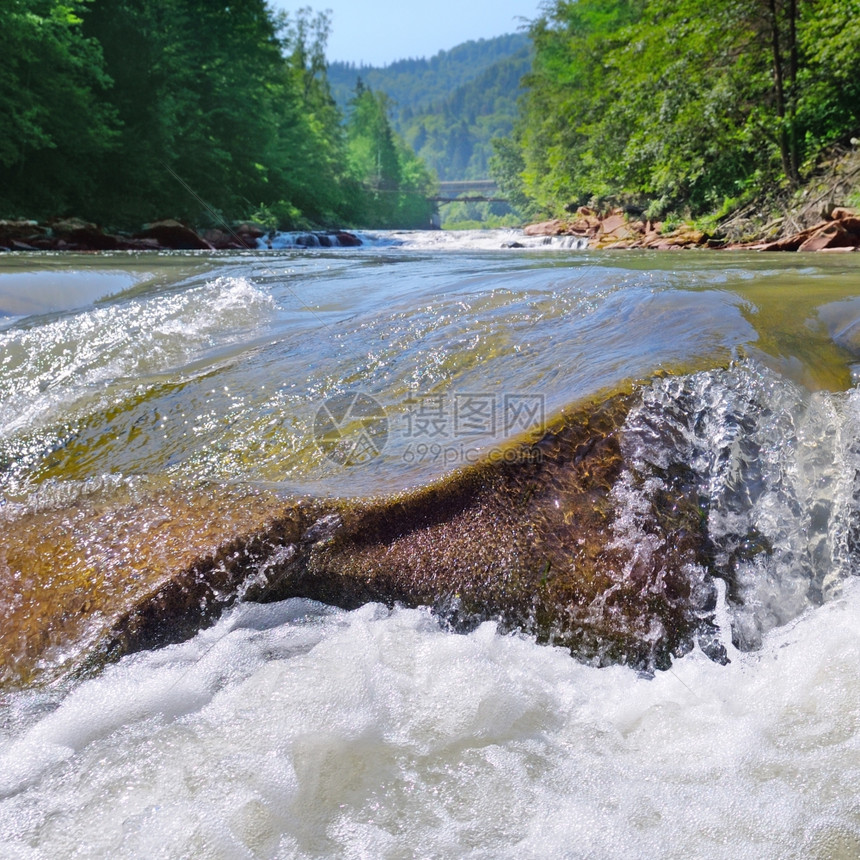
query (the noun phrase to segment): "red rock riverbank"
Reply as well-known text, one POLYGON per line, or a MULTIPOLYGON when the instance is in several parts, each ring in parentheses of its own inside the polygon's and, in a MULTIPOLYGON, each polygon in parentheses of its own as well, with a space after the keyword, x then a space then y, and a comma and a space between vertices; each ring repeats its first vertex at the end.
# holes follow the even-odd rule
POLYGON ((671 231, 664 232, 664 223, 631 219, 620 209, 614 209, 603 215, 587 207, 580 207, 572 220, 557 219, 529 225, 523 230, 527 236, 573 236, 588 240, 589 249, 634 249, 673 250, 696 247, 736 250, 779 251, 860 251, 860 217, 851 210, 841 207, 833 209, 828 218, 803 231, 771 241, 743 243, 729 243, 688 225, 683 225, 671 231))

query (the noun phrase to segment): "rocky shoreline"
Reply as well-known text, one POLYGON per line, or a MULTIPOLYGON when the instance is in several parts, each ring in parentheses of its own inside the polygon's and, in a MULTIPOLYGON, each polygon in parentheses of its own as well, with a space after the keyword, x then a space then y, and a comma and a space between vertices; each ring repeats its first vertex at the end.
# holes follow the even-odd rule
MULTIPOLYGON (((852 209, 836 207, 822 213, 821 220, 804 229, 779 237, 740 242, 709 234, 691 224, 683 224, 669 231, 663 222, 640 219, 618 207, 603 213, 581 206, 571 219, 555 219, 527 225, 523 231, 526 237, 571 237, 594 250, 642 249, 659 251, 699 248, 723 250, 852 252, 860 250, 860 216, 852 209)), ((93 223, 69 217, 44 223, 28 220, 0 220, 0 252, 64 251, 81 252, 117 251, 181 251, 257 250, 273 233, 259 224, 244 221, 229 228, 212 228, 199 231, 177 220, 167 219, 147 224, 135 233, 110 232, 93 223)), ((362 241, 355 234, 344 230, 296 232, 295 247, 361 247, 362 241)), ((505 247, 519 247, 518 243, 511 243, 505 247)))
POLYGON ((587 242, 591 249, 629 249, 674 250, 689 248, 706 248, 726 250, 851 252, 860 250, 860 217, 852 210, 838 206, 825 213, 823 220, 806 229, 773 240, 746 242, 730 242, 723 238, 712 236, 688 224, 664 232, 665 224, 630 217, 623 209, 613 209, 603 215, 588 207, 579 207, 574 218, 567 220, 557 219, 525 226, 525 236, 575 237, 587 242))
MULTIPOLYGON (((135 233, 110 232, 93 223, 75 218, 66 218, 43 223, 29 220, 0 220, 0 251, 66 251, 85 252, 102 251, 229 250, 257 250, 260 240, 270 234, 262 225, 249 222, 241 222, 229 228, 215 228, 198 231, 176 220, 166 219, 147 224, 135 233)), ((360 239, 348 231, 307 231, 304 243, 299 236, 296 244, 318 247, 353 247, 361 245, 360 239)))

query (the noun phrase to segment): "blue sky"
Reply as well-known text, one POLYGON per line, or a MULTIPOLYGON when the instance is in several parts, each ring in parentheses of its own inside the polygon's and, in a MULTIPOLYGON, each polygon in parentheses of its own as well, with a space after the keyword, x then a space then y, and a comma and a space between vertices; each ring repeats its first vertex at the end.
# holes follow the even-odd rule
POLYGON ((520 17, 531 19, 537 16, 540 0, 411 0, 324 0, 296 3, 274 0, 273 5, 289 12, 308 4, 318 11, 330 9, 332 13, 332 31, 327 50, 328 59, 379 65, 410 57, 427 57, 471 39, 486 38, 517 31, 520 17))

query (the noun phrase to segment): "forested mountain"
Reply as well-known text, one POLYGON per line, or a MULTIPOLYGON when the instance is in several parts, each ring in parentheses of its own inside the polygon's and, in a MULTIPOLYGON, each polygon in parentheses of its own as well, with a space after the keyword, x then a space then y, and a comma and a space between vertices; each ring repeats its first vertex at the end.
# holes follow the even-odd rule
POLYGON ((419 110, 403 112, 398 126, 401 133, 419 156, 443 180, 479 179, 489 177, 489 161, 493 154, 492 139, 511 135, 517 115, 517 99, 521 92, 520 81, 530 68, 529 48, 525 46, 515 54, 495 63, 473 80, 459 87, 443 99, 419 110))
POLYGON ((849 139, 860 131, 860 0, 734 0, 718 3, 693 0, 555 0, 544 5, 544 13, 529 29, 535 52, 523 112, 512 139, 499 140, 493 169, 504 190, 534 213, 560 214, 580 204, 612 201, 640 205, 652 218, 671 213, 694 215, 729 210, 744 198, 774 187, 793 188, 802 180, 806 166, 828 143, 849 139))
POLYGON ((0 0, 4 57, 0 69, 0 217, 44 217, 76 215, 121 227, 160 217, 184 217, 196 223, 255 216, 282 227, 306 225, 426 226, 433 208, 425 199, 432 177, 390 128, 383 99, 366 94, 356 120, 346 127, 329 89, 324 51, 328 32, 328 17, 303 10, 290 17, 274 14, 264 0, 234 0, 228 5, 195 0, 0 0), (362 156, 368 149, 385 150, 394 161, 383 170, 362 156))
POLYGON ((400 60, 384 67, 357 65, 353 63, 331 62, 328 68, 328 76, 335 101, 343 108, 347 106, 359 77, 368 86, 386 93, 392 100, 392 115, 396 124, 405 113, 425 110, 430 104, 441 102, 455 90, 476 79, 484 72, 499 61, 504 61, 526 48, 530 42, 526 34, 511 34, 493 38, 467 42, 446 51, 441 51, 430 58, 400 60))
POLYGON ((530 51, 528 38, 520 33, 487 40, 471 41, 427 59, 400 61, 383 68, 334 63, 329 66, 329 76, 336 101, 346 106, 358 80, 391 97, 391 114, 394 127, 442 181, 488 177, 493 138, 510 135, 516 116, 521 77, 528 71, 530 51))

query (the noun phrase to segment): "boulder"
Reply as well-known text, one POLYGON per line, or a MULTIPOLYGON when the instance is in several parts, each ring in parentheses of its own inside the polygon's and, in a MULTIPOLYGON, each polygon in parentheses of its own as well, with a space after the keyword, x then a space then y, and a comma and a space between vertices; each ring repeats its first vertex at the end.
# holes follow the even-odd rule
POLYGON ((157 251, 163 249, 157 239, 121 237, 116 250, 137 251, 157 251))
POLYGON ((807 252, 841 248, 853 248, 860 243, 860 234, 856 234, 847 230, 842 221, 833 221, 822 227, 802 242, 797 249, 800 252, 807 252))
POLYGON ((238 236, 221 229, 214 228, 203 231, 202 238, 212 246, 215 250, 233 250, 244 249, 248 247, 246 243, 238 236))
POLYGON ((213 250, 212 245, 198 235, 195 231, 175 220, 168 219, 147 224, 140 233, 136 234, 135 238, 156 240, 162 248, 176 250, 213 250))
POLYGON ((29 239, 27 244, 39 250, 65 250, 69 248, 68 242, 61 238, 46 235, 44 236, 39 236, 29 239))
POLYGON ((246 600, 270 601, 302 596, 349 609, 371 601, 430 606, 455 629, 466 630, 491 617, 505 630, 521 630, 597 664, 628 663, 648 670, 663 667, 698 641, 719 659, 713 616, 716 590, 703 571, 712 553, 699 507, 698 482, 680 470, 667 475, 636 517, 650 551, 641 554, 635 543, 618 540, 616 482, 638 480, 623 456, 619 434, 634 397, 623 393, 581 405, 557 421, 543 436, 423 488, 378 500, 302 500, 291 503, 263 493, 207 488, 190 494, 166 489, 147 498, 125 495, 80 501, 69 509, 33 512, 5 521, 0 544, 0 646, 7 657, 0 680, 12 685, 64 671, 93 668, 129 652, 183 640, 209 624, 242 595, 246 600))
POLYGON ((234 225, 233 233, 240 236, 248 236, 256 240, 266 235, 269 231, 263 226, 254 222, 240 222, 234 225))
POLYGON ((120 239, 114 235, 108 234, 95 224, 75 218, 57 220, 50 223, 51 231, 55 237, 62 240, 65 248, 77 250, 113 250, 118 248, 121 243, 120 239))
POLYGON ((645 224, 641 222, 629 222, 623 211, 614 209, 608 216, 601 221, 596 232, 592 236, 590 246, 595 248, 608 249, 620 249, 638 246, 645 235, 645 224))
POLYGON ((623 213, 615 213, 606 217, 600 224, 600 233, 605 234, 612 234, 622 229, 626 229, 627 225, 627 220, 623 213))
POLYGON ((345 231, 336 231, 333 235, 340 247, 360 247, 362 243, 361 239, 351 232, 345 231))
POLYGON ((552 220, 528 225, 522 230, 526 236, 554 236, 563 235, 568 232, 568 223, 557 218, 552 220))
POLYGON ((576 211, 576 218, 569 226, 569 232, 579 235, 584 235, 593 236, 598 232, 601 226, 602 219, 597 211, 589 207, 581 206, 576 211))
POLYGON ((669 245, 680 247, 687 247, 700 246, 707 243, 709 237, 704 232, 686 225, 663 237, 665 242, 669 245))
POLYGON ((268 235, 269 231, 263 226, 253 222, 241 222, 233 226, 232 235, 243 247, 250 249, 256 249, 258 246, 258 240, 268 235))
POLYGON ((632 246, 657 250, 677 250, 692 247, 708 246, 710 240, 707 234, 688 225, 684 225, 676 230, 666 234, 662 234, 655 228, 663 225, 653 225, 649 223, 643 225, 644 232, 639 240, 632 246))
POLYGON ((773 241, 733 245, 732 248, 766 251, 812 251, 829 250, 860 245, 860 219, 849 210, 837 208, 832 211, 831 216, 840 216, 832 220, 820 222, 804 230, 773 241))
POLYGON ((853 215, 844 215, 836 223, 847 232, 860 240, 860 217, 853 215))
POLYGON ((798 250, 802 244, 816 232, 822 225, 817 226, 783 238, 768 242, 733 246, 739 249, 745 249, 765 251, 783 251, 794 252, 798 250))
POLYGON ((47 229, 34 221, 28 220, 0 220, 0 245, 12 250, 12 244, 16 242, 30 244, 36 239, 47 235, 47 229))

